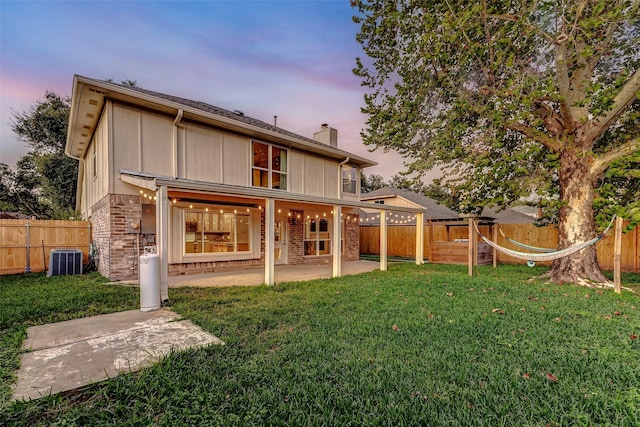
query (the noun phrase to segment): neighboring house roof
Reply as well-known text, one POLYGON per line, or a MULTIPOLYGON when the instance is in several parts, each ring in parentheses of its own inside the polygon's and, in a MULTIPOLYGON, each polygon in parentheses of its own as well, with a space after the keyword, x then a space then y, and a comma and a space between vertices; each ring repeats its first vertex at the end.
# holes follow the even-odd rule
POLYGON ((0 219, 27 219, 31 217, 21 212, 0 212, 0 219))
POLYGON ((518 205, 520 206, 513 206, 511 209, 515 210, 519 212, 532 217, 533 218, 538 218, 538 217, 540 213, 540 209, 536 207, 532 206, 522 205, 518 205))
POLYGON ((341 160, 349 157, 350 163, 360 167, 374 166, 378 163, 323 143, 288 131, 248 116, 238 111, 234 112, 205 103, 162 93, 89 78, 77 75, 74 76, 72 102, 66 148, 67 155, 74 158, 83 157, 97 126, 106 98, 113 99, 176 116, 176 120, 187 119, 209 124, 253 137, 272 142, 293 146, 302 150, 341 160))
POLYGON ((458 219, 458 213, 440 204, 435 200, 423 195, 411 191, 390 187, 383 187, 383 188, 361 195, 361 201, 366 201, 376 199, 382 199, 396 197, 401 197, 414 204, 418 207, 426 208, 425 216, 425 220, 429 219, 438 220, 445 220, 458 219))
MULTIPOLYGON (((385 187, 362 195, 361 200, 368 201, 378 199, 387 199, 395 197, 400 197, 416 205, 426 209, 425 220, 450 221, 461 221, 462 219, 458 213, 440 204, 435 200, 415 192, 391 187, 385 187)), ((483 208, 480 218, 502 224, 516 224, 531 223, 535 222, 535 218, 510 208, 500 210, 489 208, 483 208)))
POLYGON ((533 223, 535 222, 535 218, 517 211, 517 210, 511 208, 507 208, 499 211, 495 209, 491 208, 484 208, 482 212, 481 217, 492 218, 496 223, 503 224, 514 224, 533 223))

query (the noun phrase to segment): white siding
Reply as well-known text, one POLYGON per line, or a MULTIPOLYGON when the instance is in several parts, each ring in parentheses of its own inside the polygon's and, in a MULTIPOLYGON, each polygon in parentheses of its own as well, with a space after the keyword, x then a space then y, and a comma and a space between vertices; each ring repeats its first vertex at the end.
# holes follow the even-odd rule
MULTIPOLYGON (((313 156, 305 155, 304 158, 304 178, 305 184, 304 195, 322 196, 324 192, 324 185, 325 175, 324 160, 313 156)), ((291 178, 295 179, 297 178, 293 177, 291 178)))
POLYGON ((339 185, 341 182, 341 178, 339 175, 340 170, 339 170, 337 162, 328 160, 324 160, 324 197, 339 198, 340 191, 339 185))
POLYGON ((249 138, 240 137, 230 134, 224 134, 223 143, 222 166, 223 175, 222 178, 224 184, 243 186, 250 186, 250 166, 251 162, 250 153, 250 148, 251 144, 249 138))
POLYGON ((107 121, 104 115, 101 119, 88 149, 86 153, 85 160, 83 180, 83 190, 81 205, 81 209, 84 214, 96 203, 108 194, 109 173, 108 172, 108 134, 107 121))
POLYGON ((290 192, 300 194, 304 194, 305 182, 305 156, 303 153, 296 151, 291 151, 289 154, 289 175, 288 180, 290 192))
MULTIPOLYGON (((119 194, 136 194, 136 189, 118 179, 118 171, 123 170, 168 176, 173 176, 175 160, 180 178, 247 187, 251 185, 251 138, 188 122, 183 123, 177 130, 178 141, 174 142, 174 116, 156 114, 122 105, 113 104, 112 108, 106 108, 104 122, 93 139, 104 141, 99 162, 105 169, 99 174, 107 179, 111 173, 113 192, 119 194), (106 146, 108 131, 112 132, 112 170, 107 170, 108 151, 106 146), (173 158, 173 143, 177 143, 177 159, 173 158)), ((288 154, 287 192, 322 197, 337 198, 341 196, 339 161, 326 159, 316 155, 289 149, 288 154)), ((88 195, 99 197, 106 195, 108 180, 91 183, 92 173, 87 167, 86 180, 88 195)))
POLYGON ((184 177, 188 179, 220 183, 223 182, 222 173, 222 156, 223 138, 221 133, 195 125, 185 125, 184 148, 185 164, 184 177))
POLYGON ((141 116, 141 147, 142 171, 145 173, 172 176, 172 150, 173 126, 171 118, 154 115, 149 113, 143 112, 141 116))
POLYGON ((119 170, 142 171, 142 165, 140 159, 140 148, 139 139, 141 131, 141 113, 142 112, 117 105, 113 105, 113 140, 114 148, 113 152, 114 158, 114 168, 116 173, 119 170))

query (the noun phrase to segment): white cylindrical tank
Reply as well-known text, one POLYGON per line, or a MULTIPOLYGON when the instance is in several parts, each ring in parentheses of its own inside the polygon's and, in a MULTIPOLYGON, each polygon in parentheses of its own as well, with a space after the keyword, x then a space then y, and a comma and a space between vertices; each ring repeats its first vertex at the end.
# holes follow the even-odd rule
POLYGON ((157 254, 145 254, 140 256, 139 265, 140 300, 140 311, 150 311, 159 309, 161 305, 160 296, 159 258, 157 254))

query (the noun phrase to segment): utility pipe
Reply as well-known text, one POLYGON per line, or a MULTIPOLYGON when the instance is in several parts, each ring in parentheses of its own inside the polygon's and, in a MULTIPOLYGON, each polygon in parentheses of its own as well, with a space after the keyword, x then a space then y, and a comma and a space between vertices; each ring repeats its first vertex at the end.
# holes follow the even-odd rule
POLYGON ((173 178, 177 180, 178 174, 178 129, 181 125, 180 124, 184 114, 184 109, 178 109, 177 114, 173 122, 173 131, 172 152, 172 156, 173 178))

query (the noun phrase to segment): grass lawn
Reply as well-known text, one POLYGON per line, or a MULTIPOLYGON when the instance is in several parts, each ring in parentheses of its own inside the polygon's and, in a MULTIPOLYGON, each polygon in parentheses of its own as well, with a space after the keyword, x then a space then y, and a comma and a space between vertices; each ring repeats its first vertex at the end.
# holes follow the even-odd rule
MULTIPOLYGON (((241 425, 336 426, 359 425, 468 425, 507 426, 586 425, 640 426, 640 297, 634 294, 546 284, 530 278, 546 271, 542 267, 502 266, 495 270, 480 266, 474 279, 466 276, 466 266, 398 264, 386 271, 333 279, 259 287, 170 289, 173 309, 225 341, 226 345, 173 353, 151 368, 87 387, 78 392, 26 402, 0 402, 0 425, 241 425)), ((137 289, 100 284, 97 276, 49 279, 33 275, 4 277, 0 283, 0 395, 5 401, 26 325, 137 307, 137 289)), ((640 290, 640 275, 623 275, 623 283, 640 290)))

